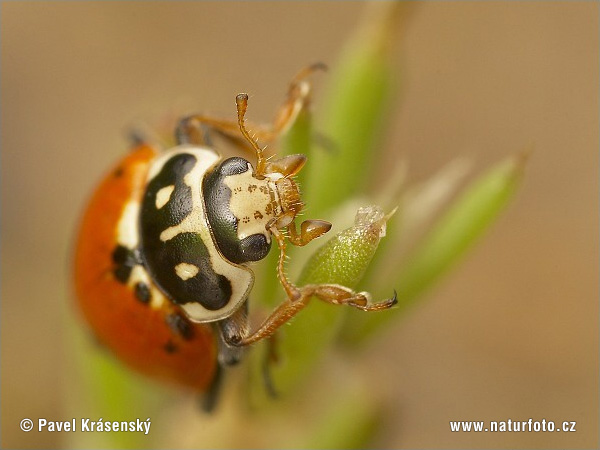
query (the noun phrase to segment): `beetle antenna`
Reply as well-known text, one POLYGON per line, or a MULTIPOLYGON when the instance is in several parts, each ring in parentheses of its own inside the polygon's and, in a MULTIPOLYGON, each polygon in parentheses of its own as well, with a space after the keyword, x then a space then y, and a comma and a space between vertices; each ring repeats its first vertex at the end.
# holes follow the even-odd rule
POLYGON ((263 178, 265 165, 265 159, 263 155, 263 149, 261 149, 257 142, 248 132, 244 125, 245 115, 247 109, 248 97, 247 93, 241 93, 236 96, 236 101, 238 120, 240 130, 245 139, 249 142, 255 151, 257 158, 256 175, 263 178))

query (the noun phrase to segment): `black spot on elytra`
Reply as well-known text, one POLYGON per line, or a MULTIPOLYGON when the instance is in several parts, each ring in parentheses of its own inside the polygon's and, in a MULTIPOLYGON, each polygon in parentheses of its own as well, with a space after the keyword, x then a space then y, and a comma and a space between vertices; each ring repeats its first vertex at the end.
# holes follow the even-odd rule
POLYGON ((182 315, 178 313, 173 313, 168 315, 165 319, 167 324, 171 330, 179 335, 186 340, 191 340, 194 336, 194 330, 192 325, 190 321, 182 315))
POLYGON ((124 171, 123 167, 119 167, 113 172, 113 176, 116 178, 117 178, 121 177, 124 173, 124 171))
POLYGON ((170 340, 169 340, 163 347, 166 352, 170 354, 177 352, 178 348, 177 345, 170 340))
POLYGON ((151 293, 149 287, 146 283, 140 282, 138 282, 135 286, 135 294, 136 296, 139 301, 146 304, 150 302, 151 298, 151 293))
POLYGON ((141 263, 141 258, 139 253, 136 249, 132 250, 119 244, 114 250, 112 254, 112 259, 114 264, 113 273, 117 280, 122 283, 126 284, 130 276, 132 270, 134 266, 141 263))
POLYGON ((113 273, 116 279, 123 284, 126 284, 129 277, 131 273, 132 268, 131 267, 123 266, 118 266, 114 268, 113 273))

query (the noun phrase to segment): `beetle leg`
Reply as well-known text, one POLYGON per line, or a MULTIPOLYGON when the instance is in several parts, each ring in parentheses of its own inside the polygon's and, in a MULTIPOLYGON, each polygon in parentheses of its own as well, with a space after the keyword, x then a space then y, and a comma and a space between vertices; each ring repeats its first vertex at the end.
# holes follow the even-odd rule
POLYGON ((290 83, 286 97, 279 109, 272 124, 268 126, 255 124, 249 126, 253 133, 253 137, 247 136, 247 132, 243 131, 240 137, 240 106, 242 106, 241 121, 243 122, 247 104, 247 96, 241 94, 236 97, 236 103, 238 107, 238 121, 234 121, 215 118, 208 115, 197 114, 186 117, 179 122, 176 132, 177 141, 181 144, 188 143, 200 145, 208 145, 208 134, 213 131, 219 134, 244 151, 256 154, 255 140, 271 142, 289 129, 300 113, 308 104, 310 97, 311 86, 308 80, 309 75, 318 70, 325 70, 326 66, 320 62, 302 69, 293 79, 290 83), (239 104, 240 100, 244 105, 239 104))
POLYGON ((335 305, 347 305, 365 311, 378 311, 390 308, 397 303, 396 293, 394 291, 394 296, 390 299, 375 303, 369 303, 370 294, 363 292, 357 293, 346 287, 333 284, 322 284, 318 285, 306 285, 300 288, 292 285, 293 289, 297 292, 298 297, 294 298, 289 298, 276 308, 260 327, 253 332, 242 339, 238 342, 232 342, 232 345, 241 346, 246 346, 266 338, 273 336, 277 329, 286 323, 305 307, 307 306, 311 298, 314 296, 325 302, 335 305))
POLYGON ((219 363, 216 368, 216 371, 212 381, 207 390, 201 394, 199 399, 200 403, 200 406, 205 413, 212 413, 215 409, 222 391, 223 379, 224 378, 223 369, 219 363))
POLYGON ((370 295, 364 291, 358 293, 347 287, 335 284, 313 284, 297 287, 287 279, 284 272, 285 252, 286 245, 284 236, 275 226, 271 225, 271 233, 276 240, 280 249, 280 254, 278 264, 278 278, 288 298, 271 313, 258 329, 242 337, 236 336, 229 344, 235 346, 246 346, 273 335, 280 326, 286 323, 307 305, 312 297, 314 296, 325 302, 336 305, 347 305, 365 311, 378 311, 390 308, 397 303, 397 297, 395 291, 392 298, 376 303, 370 302, 370 295))
POLYGON ((272 132, 275 137, 282 134, 288 130, 295 121, 299 114, 308 104, 310 100, 311 85, 307 78, 313 73, 320 70, 328 70, 325 64, 318 62, 302 69, 292 80, 288 88, 287 96, 276 115, 273 126, 272 132))
POLYGON ((287 295, 288 299, 294 301, 301 297, 297 288, 293 284, 288 281, 284 271, 284 265, 286 256, 285 252, 286 246, 285 237, 278 229, 275 222, 270 229, 271 233, 277 242, 280 252, 277 269, 278 273, 278 278, 287 295))
POLYGON ((211 144, 209 136, 209 129, 214 126, 213 121, 217 122, 219 121, 202 116, 192 115, 194 116, 183 117, 178 123, 175 132, 175 137, 178 144, 192 144, 202 146, 211 144))
POLYGON ((231 344, 239 341, 248 334, 249 330, 248 323, 248 305, 246 301, 243 306, 238 309, 232 316, 217 322, 218 330, 219 361, 220 365, 234 365, 238 363, 242 356, 243 350, 231 344))
POLYGON ((209 145, 208 139, 208 134, 213 130, 226 134, 230 134, 239 137, 239 130, 237 122, 233 121, 219 119, 204 115, 195 114, 184 118, 180 120, 175 132, 176 137, 178 144, 184 144, 209 145))
POLYGON ((311 297, 302 296, 294 301, 288 299, 274 310, 269 317, 267 317, 260 327, 239 341, 237 342, 233 342, 232 345, 242 346, 246 346, 266 338, 273 336, 274 334, 280 326, 286 323, 307 305, 311 297))
POLYGON ((295 121, 302 110, 306 108, 310 100, 311 86, 308 77, 313 73, 319 70, 326 70, 327 68, 325 64, 319 62, 306 67, 299 71, 292 80, 289 85, 287 94, 284 101, 277 111, 273 124, 269 127, 252 127, 257 138, 261 140, 272 141, 288 130, 295 121))
MULTIPOLYGON (((237 364, 241 358, 245 349, 238 344, 249 334, 248 319, 248 302, 245 302, 243 306, 235 312, 232 316, 217 323, 218 331, 218 357, 219 363, 217 369, 217 375, 209 390, 202 398, 202 406, 205 411, 210 412, 214 407, 223 375, 223 366, 229 366, 237 364)), ((268 342, 268 352, 263 363, 262 374, 267 392, 274 398, 278 395, 273 385, 269 372, 270 364, 277 361, 275 337, 273 335, 268 342)))
MULTIPOLYGON (((306 78, 316 70, 323 70, 327 67, 321 63, 316 63, 301 70, 294 78, 290 84, 288 91, 287 97, 277 114, 271 130, 265 129, 261 130, 263 135, 266 136, 268 141, 272 141, 280 135, 287 131, 295 121, 301 111, 305 108, 309 101, 311 88, 310 82, 306 78)), ((239 128, 243 136, 256 152, 257 164, 255 169, 256 173, 259 177, 268 172, 266 169, 266 160, 263 155, 263 150, 258 144, 255 137, 250 136, 244 124, 245 115, 247 108, 248 94, 237 94, 236 101, 239 128)), ((291 157, 283 158, 278 161, 284 170, 288 171, 290 175, 296 173, 304 164, 306 158, 301 155, 294 155, 291 157)))
MULTIPOLYGON (((182 118, 178 124, 175 133, 176 141, 180 144, 191 144, 212 146, 210 136, 212 133, 216 133, 225 138, 239 148, 254 155, 256 150, 249 145, 247 141, 240 133, 238 122, 229 120, 212 117, 208 115, 195 114, 182 118)), ((272 131, 264 129, 258 125, 252 124, 251 127, 256 137, 261 140, 269 142, 272 138, 272 131)))
POLYGON ((277 335, 275 334, 266 340, 267 351, 262 364, 262 375, 266 391, 270 397, 274 399, 279 396, 278 392, 274 384, 271 374, 271 366, 279 362, 279 358, 277 352, 277 335))

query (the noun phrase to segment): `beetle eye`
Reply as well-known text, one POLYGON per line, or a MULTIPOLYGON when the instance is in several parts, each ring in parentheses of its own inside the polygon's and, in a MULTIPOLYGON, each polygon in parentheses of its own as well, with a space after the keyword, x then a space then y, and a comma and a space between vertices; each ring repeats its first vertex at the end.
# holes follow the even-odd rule
POLYGON ((266 237, 262 234, 255 234, 245 238, 241 240, 240 245, 242 254, 245 261, 257 261, 262 259, 266 257, 271 247, 271 243, 266 241, 266 237))
POLYGON ((248 161, 243 158, 239 157, 233 157, 225 160, 219 165, 217 170, 221 176, 228 176, 240 174, 245 172, 249 170, 252 166, 248 161))

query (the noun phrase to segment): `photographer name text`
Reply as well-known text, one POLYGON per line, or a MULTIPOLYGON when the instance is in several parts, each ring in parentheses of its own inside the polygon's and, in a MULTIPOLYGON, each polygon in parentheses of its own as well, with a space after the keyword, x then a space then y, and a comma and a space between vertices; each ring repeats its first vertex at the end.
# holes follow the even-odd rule
MULTIPOLYGON (((54 421, 43 418, 37 418, 37 431, 58 432, 135 432, 149 434, 151 423, 150 418, 143 420, 137 419, 129 421, 118 421, 104 420, 103 418, 95 419, 86 418, 76 419, 75 418, 65 421, 54 421)), ((33 420, 24 418, 21 422, 21 430, 28 432, 33 429, 33 420)))

